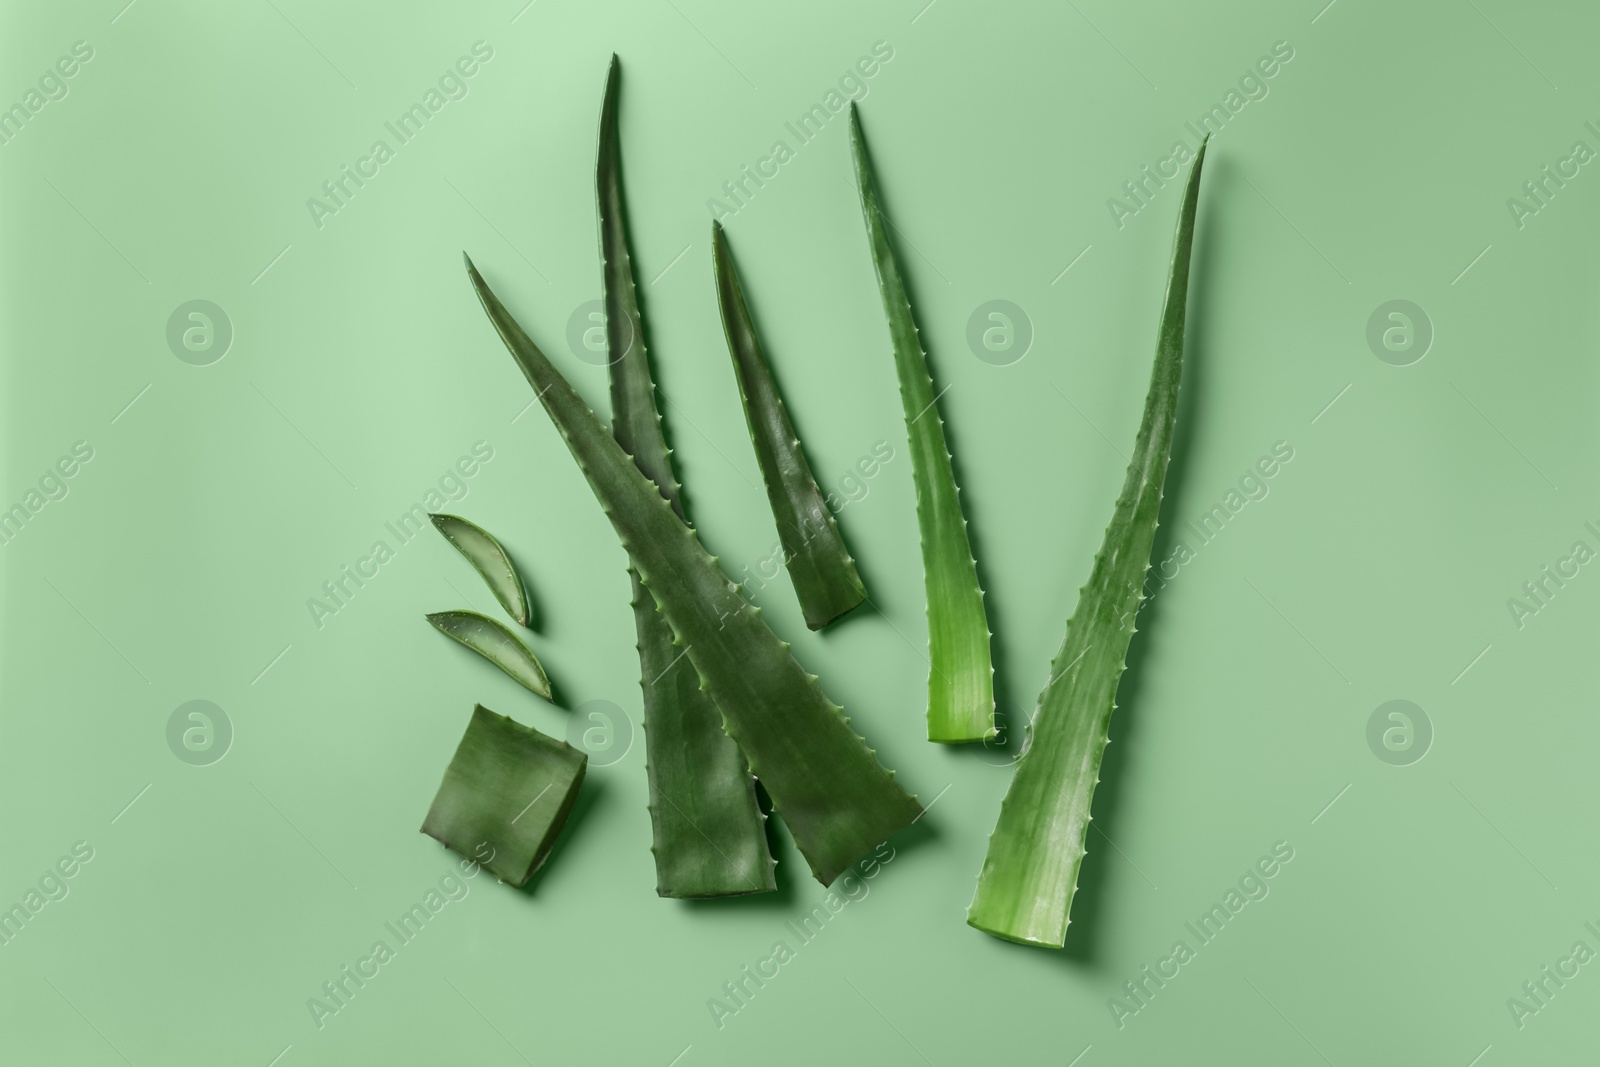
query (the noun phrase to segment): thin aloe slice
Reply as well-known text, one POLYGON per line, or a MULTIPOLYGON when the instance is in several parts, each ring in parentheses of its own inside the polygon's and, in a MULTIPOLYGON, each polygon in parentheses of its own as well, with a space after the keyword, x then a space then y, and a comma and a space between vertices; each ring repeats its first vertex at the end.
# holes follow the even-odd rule
POLYGON ((547 858, 572 809, 586 771, 588 757, 582 751, 478 705, 475 710, 422 827, 421 831, 515 886, 523 886, 547 858))
MULTIPOLYGON (((629 570, 641 672, 649 795, 658 895, 674 898, 707 898, 766 892, 776 888, 765 825, 744 755, 722 728, 722 716, 679 646, 630 560, 629 570)), ((617 117, 621 67, 613 55, 602 109, 596 174, 613 423, 612 434, 642 472, 654 482, 680 518, 687 521, 660 419, 629 253, 617 117)))
POLYGON ((495 296, 468 259, 468 275, 491 320, 564 439, 647 587, 723 716, 725 731, 737 742, 818 880, 827 886, 869 850, 918 818, 922 809, 879 762, 836 705, 825 697, 815 676, 806 672, 687 526, 495 296))
POLYGON ((790 577, 809 629, 817 630, 863 603, 867 594, 823 494, 817 485, 756 333, 722 225, 712 222, 714 273, 722 318, 753 447, 760 466, 790 577))
POLYGON ((880 202, 879 192, 862 131, 857 106, 851 103, 851 141, 868 238, 891 338, 909 442, 924 571, 929 647, 928 740, 940 743, 976 743, 995 736, 991 635, 957 487, 931 376, 880 202))
POLYGON ((496 538, 477 525, 457 516, 446 514, 429 514, 435 527, 477 570, 507 613, 521 626, 528 627, 530 620, 529 603, 523 583, 508 554, 496 538))
POLYGON ((473 611, 448 611, 426 615, 427 619, 436 629, 482 656, 526 688, 549 701, 552 695, 550 685, 544 669, 534 654, 506 627, 498 621, 473 611))
POLYGON ((1109 723, 1143 591, 1172 445, 1182 363, 1190 258, 1204 151, 1202 144, 1189 176, 1179 217, 1151 381, 1132 461, 1088 582, 1083 588, 1034 716, 1031 740, 1017 765, 990 842, 967 920, 974 927, 1007 940, 1056 948, 1063 946, 1085 844, 1092 799, 1108 737, 1109 723))

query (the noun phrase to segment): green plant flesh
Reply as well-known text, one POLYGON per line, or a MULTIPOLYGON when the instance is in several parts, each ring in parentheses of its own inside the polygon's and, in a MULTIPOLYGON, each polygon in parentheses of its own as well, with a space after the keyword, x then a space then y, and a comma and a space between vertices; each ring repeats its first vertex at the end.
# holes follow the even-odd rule
POLYGON ((1190 257, 1204 148, 1203 144, 1193 165, 1181 207, 1150 386, 1131 464, 1088 582, 1083 588, 1034 716, 1031 741, 1017 765, 990 843, 967 919, 970 925, 1004 939, 1052 947, 1063 946, 1085 843, 1094 788, 1097 783, 1117 689, 1143 593, 1172 444, 1182 362, 1190 257))
POLYGON ((919 817, 922 809, 896 782, 821 689, 815 676, 807 673, 701 545, 697 537, 502 305, 468 260, 468 274, 490 318, 566 442, 639 573, 723 716, 725 730, 738 743, 819 881, 827 886, 867 851, 919 817))
POLYGON ((817 485, 761 347, 721 224, 713 222, 714 271, 720 310, 754 450, 761 469, 791 579, 809 628, 817 630, 862 603, 867 595, 829 507, 817 485))
MULTIPOLYGON (((651 818, 658 893, 666 897, 720 897, 769 891, 775 888, 772 860, 752 776, 737 744, 724 732, 720 713, 641 580, 635 566, 629 567, 641 675, 651 818)), ((627 240, 617 121, 620 64, 613 58, 602 109, 596 174, 614 437, 679 516, 687 522, 661 425, 627 240)))
POLYGON ((456 516, 445 514, 430 514, 430 518, 436 528, 477 570, 507 613, 521 626, 528 627, 530 620, 530 610, 525 588, 508 554, 496 538, 475 524, 456 516))
POLYGON ((479 654, 531 691, 548 700, 552 697, 550 685, 544 669, 533 653, 507 628, 496 620, 473 611, 449 611, 430 614, 425 617, 436 629, 479 654))
POLYGON ((865 224, 889 329, 908 434, 924 569, 930 662, 928 716, 928 740, 943 743, 979 742, 995 735, 992 661, 987 616, 932 380, 888 229, 855 103, 851 104, 851 139, 865 224))
POLYGON ((477 706, 422 827, 421 831, 515 886, 521 887, 544 862, 569 815, 585 775, 588 756, 568 744, 481 707, 477 706))

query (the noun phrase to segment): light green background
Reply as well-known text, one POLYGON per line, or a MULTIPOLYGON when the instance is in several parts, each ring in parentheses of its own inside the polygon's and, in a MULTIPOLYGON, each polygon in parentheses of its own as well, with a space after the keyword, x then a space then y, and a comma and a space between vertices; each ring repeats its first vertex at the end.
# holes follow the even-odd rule
POLYGON ((1505 601, 1581 538, 1595 548, 1595 242, 1600 176, 1586 166, 1519 230, 1505 202, 1600 120, 1593 52, 1600 16, 1584 5, 1300 3, 1006 5, 824 2, 783 10, 702 0, 414 5, 102 1, 5 7, 0 102, 10 104, 79 39, 95 56, 0 154, 5 508, 79 439, 95 458, 5 547, 0 680, 0 904, 13 904, 78 840, 95 856, 0 954, 6 1061, 103 1065, 414 1063, 991 1063, 1570 1064, 1591 1056, 1600 974, 1589 965, 1519 1030, 1505 1003, 1600 920, 1600 866, 1592 849, 1599 578, 1587 567, 1519 631, 1505 601), (737 573, 775 542, 714 309, 705 203, 881 40, 894 50, 862 105, 949 422, 996 635, 998 683, 1013 724, 1032 706, 1119 487, 1145 387, 1177 195, 1171 186, 1119 230, 1105 204, 1281 40, 1295 55, 1215 140, 1205 180, 1180 435, 1160 552, 1280 440, 1295 457, 1149 607, 1135 641, 1067 951, 1029 951, 966 928, 963 915, 1008 776, 1003 756, 922 741, 925 629, 911 486, 891 361, 837 120, 727 224, 818 478, 833 487, 882 439, 897 455, 839 517, 881 611, 810 635, 782 578, 756 600, 907 785, 937 805, 858 900, 803 947, 785 926, 824 898, 780 829, 781 891, 767 900, 689 904, 654 897, 642 736, 618 763, 594 769, 567 837, 530 893, 478 880, 320 1031, 305 1002, 437 881, 452 859, 416 830, 475 700, 558 734, 568 713, 543 704, 427 629, 422 612, 492 602, 441 539, 411 543, 320 630, 306 605, 479 440, 495 450, 456 509, 500 534, 524 564, 540 610, 536 643, 568 708, 595 698, 640 711, 624 558, 574 465, 487 325, 461 273, 464 247, 589 398, 604 402, 604 373, 566 350, 567 317, 600 291, 591 193, 594 131, 607 56, 622 54, 629 201, 670 435, 703 537, 737 573), (305 202, 481 39, 494 58, 336 217, 314 226, 305 202), (1295 859, 1120 1031, 1106 1004, 1279 840, 1295 859), (167 316, 193 298, 224 307, 237 335, 220 363, 191 367, 167 349, 167 316), (1437 734, 1424 760, 1396 768, 1367 748, 1368 715, 1396 697, 1420 704, 1437 734), (217 702, 236 730, 224 760, 189 767, 166 747, 167 717, 192 698, 217 702), (1436 336, 1420 363, 1391 367, 1367 348, 1368 315, 1397 297, 1424 307, 1436 336), (967 318, 992 298, 1025 308, 1036 336, 1025 359, 997 368, 968 350, 967 318), (797 956, 719 1031, 706 1001, 782 938, 797 956))

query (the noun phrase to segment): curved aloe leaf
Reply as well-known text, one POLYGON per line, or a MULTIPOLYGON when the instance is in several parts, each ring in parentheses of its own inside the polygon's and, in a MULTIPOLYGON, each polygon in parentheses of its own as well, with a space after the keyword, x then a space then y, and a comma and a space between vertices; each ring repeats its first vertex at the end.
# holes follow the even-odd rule
POLYGON ((713 222, 714 271, 720 310, 754 450, 762 472, 790 577, 809 628, 816 631, 862 603, 867 596, 853 561, 814 477, 757 337, 721 223, 713 222))
POLYGON ((553 696, 548 679, 542 666, 534 654, 504 625, 493 619, 473 611, 449 611, 426 615, 427 619, 436 629, 484 657, 526 688, 548 700, 553 696))
POLYGON ((477 525, 454 515, 429 514, 433 525, 477 570, 507 613, 521 626, 528 627, 530 620, 530 609, 524 585, 508 554, 496 538, 477 525))
POLYGON ((919 817, 922 809, 898 784, 819 686, 817 677, 806 672, 700 543, 698 539, 512 317, 468 260, 468 274, 487 313, 564 439, 641 576, 723 716, 725 730, 738 743, 819 881, 829 885, 862 855, 919 817))
POLYGON ((586 771, 588 756, 568 744, 479 706, 475 710, 422 827, 423 832, 518 888, 544 863, 572 809, 586 771))
MULTIPOLYGON (((765 827, 745 757, 722 729, 720 713, 676 641, 631 562, 629 569, 641 671, 651 819, 659 896, 689 898, 729 896, 770 891, 776 887, 765 827)), ((602 109, 596 174, 613 418, 612 435, 643 473, 654 482, 680 518, 687 522, 661 424, 628 247, 617 118, 620 65, 613 55, 602 109)))
POLYGON ((869 243, 891 337, 910 449, 924 568, 930 659, 928 718, 928 739, 940 743, 979 742, 995 736, 991 635, 946 439, 928 366, 888 230, 855 104, 851 103, 851 141, 869 243))
POLYGON ((1051 947, 1063 946, 1085 844, 1093 792, 1098 779, 1117 689, 1143 593, 1172 444, 1182 363, 1189 268, 1204 146, 1193 163, 1180 213, 1152 377, 1132 460, 1088 583, 1084 586, 1035 713, 1031 741, 1019 761, 990 843, 967 919, 970 925, 1004 939, 1051 947))

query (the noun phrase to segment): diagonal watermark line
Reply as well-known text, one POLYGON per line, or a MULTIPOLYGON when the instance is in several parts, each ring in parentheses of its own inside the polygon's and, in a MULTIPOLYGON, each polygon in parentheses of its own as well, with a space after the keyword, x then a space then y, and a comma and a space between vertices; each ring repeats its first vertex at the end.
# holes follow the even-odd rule
POLYGON ((666 0, 669 6, 704 40, 706 44, 722 58, 724 62, 738 74, 752 89, 759 90, 746 74, 702 32, 696 24, 689 19, 677 5, 670 0, 666 0))
POLYGON ((846 975, 845 980, 885 1023, 895 1030, 929 1067, 933 1067, 932 1061, 922 1052, 898 1026, 891 1021, 846 975))
POLYGON ((281 409, 256 386, 252 381, 251 386, 262 398, 307 444, 317 454, 353 489, 360 490, 328 457, 299 427, 288 418, 281 409))
POLYGON ((913 25, 926 13, 938 0, 929 0, 929 3, 925 5, 919 13, 912 18, 911 22, 913 25))
POLYGON ((1293 622, 1287 615, 1283 612, 1247 577, 1242 576, 1246 582, 1300 637, 1348 684, 1351 684, 1350 680, 1293 622))
POLYGON ((735 864, 732 860, 708 834, 668 795, 658 787, 657 793, 673 807, 675 811, 711 845, 727 863, 729 868, 750 886, 753 891, 760 892, 760 886, 752 880, 748 872, 735 864))
POLYGON ((550 284, 550 280, 495 223, 491 220, 445 176, 441 175, 441 179, 510 247, 541 279, 550 284))
POLYGON ((953 783, 950 783, 935 796, 928 804, 924 805, 918 815, 912 819, 909 825, 913 825, 918 821, 953 787, 953 783))
POLYGON ((692 1044, 688 1044, 666 1067, 675 1067, 692 1048, 692 1044))
POLYGON ((292 244, 288 244, 276 257, 249 283, 253 286, 293 248, 292 244))
POLYGON ((1509 46, 1533 69, 1550 85, 1553 90, 1559 91, 1559 87, 1511 40, 1483 11, 1473 0, 1466 0, 1509 46))
POLYGON ((111 421, 113 425, 153 386, 153 383, 148 384, 131 400, 124 407, 111 421))
POLYGON ((1117 845, 1109 837, 1106 833, 1097 823, 1090 821, 1088 825, 1096 830, 1117 853, 1155 890, 1159 892, 1159 888, 1131 858, 1117 845))
POLYGON ((1335 805, 1349 790, 1353 786, 1353 782, 1348 784, 1311 820, 1312 826, 1335 805))
POLYGON ((116 1052, 123 1061, 133 1067, 132 1062, 118 1047, 113 1044, 100 1028, 93 1023, 49 978, 43 978, 51 987, 86 1024, 90 1026, 103 1041, 116 1052))
POLYGON ((1251 186, 1268 206, 1284 220, 1302 239, 1315 252, 1343 279, 1349 284, 1353 284, 1340 268, 1310 240, 1304 232, 1297 226, 1252 182, 1246 176, 1245 183, 1251 186))
MULTIPOLYGON (((894 230, 898 241, 908 247, 944 280, 947 285, 953 284, 948 277, 934 262, 906 237, 905 233, 893 222, 882 208, 881 203, 874 205, 875 212, 884 222, 888 227, 894 230)), ((859 188, 848 179, 841 177, 842 181, 854 192, 859 192, 859 188)))
POLYGON ((1473 1067, 1493 1048, 1492 1044, 1488 1044, 1466 1067, 1473 1067))
POLYGON ((498 1035, 505 1044, 513 1050, 524 1063, 533 1063, 517 1046, 513 1044, 505 1034, 469 999, 465 995, 446 975, 445 980, 464 1002, 498 1035))
POLYGON ((292 644, 288 644, 250 683, 251 687, 255 685, 273 668, 292 648, 292 644))
POLYGON ((953 385, 948 384, 907 424, 909 425, 913 424, 921 418, 928 410, 932 409, 937 402, 953 385))
POLYGON ((111 821, 113 825, 140 799, 145 795, 153 785, 153 783, 149 783, 131 800, 124 807, 111 821))
POLYGON ((266 1066, 268 1067, 273 1067, 294 1047, 290 1044, 285 1046, 283 1050, 266 1066))
POLYGON ((1093 1048, 1092 1044, 1088 1044, 1066 1067, 1073 1067, 1093 1048))
POLYGON ((1463 278, 1467 272, 1491 250, 1493 246, 1490 244, 1485 247, 1456 277, 1450 284, 1453 286, 1463 278))
POLYGON ((1340 399, 1353 387, 1353 382, 1348 384, 1311 420, 1311 424, 1314 425, 1340 399))
POLYGON ((1453 687, 1474 666, 1492 649, 1492 644, 1488 644, 1450 683, 1453 687))
POLYGON ((1554 889, 1560 890, 1553 881, 1495 825, 1481 809, 1452 781, 1451 785, 1462 797, 1506 843, 1510 847, 1554 889))
POLYGON ((1257 994, 1288 1025, 1326 1062, 1333 1067, 1333 1063, 1305 1034, 1252 982, 1246 976, 1245 981, 1257 994))
POLYGON ((527 11, 528 9, 532 7, 536 0, 529 0, 511 20, 511 24, 515 24, 527 11))
POLYGON ((653 287, 656 283, 692 249, 692 243, 688 245, 664 268, 650 281, 649 285, 653 287))
POLYGON ((1072 0, 1068 0, 1068 3, 1084 22, 1090 26, 1106 43, 1110 47, 1155 91, 1159 89, 1142 70, 1136 66, 1126 54, 1111 41, 1109 37, 1087 18, 1072 0))
POLYGON ((148 684, 152 684, 149 678, 114 644, 110 640, 57 586, 46 577, 40 575, 43 579, 79 616, 88 625, 148 684))
POLYGON ((112 18, 111 23, 115 24, 138 0, 128 0, 128 3, 119 11, 117 15, 112 18))
POLYGON ((511 424, 515 424, 533 405, 534 403, 538 402, 549 389, 553 387, 553 383, 540 390, 511 420, 511 424))
POLYGON ((1092 244, 1089 244, 1052 280, 1051 285, 1055 284, 1083 258, 1092 248, 1092 244))
POLYGON ((353 83, 300 29, 270 0, 266 0, 269 6, 304 40, 306 44, 322 58, 327 65, 337 73, 354 91, 358 88, 353 83))
POLYGON ((688 652, 692 645, 685 645, 684 649, 663 670, 655 679, 651 682, 652 686, 656 684, 669 673, 688 652))
POLYGON ((1080 661, 1093 646, 1091 644, 1085 646, 1083 650, 1065 667, 1047 682, 1046 688, 1052 685, 1068 672, 1080 661))
POLYGON ((552 786, 553 783, 546 785, 535 798, 518 813, 510 822, 512 826, 546 794, 552 786))
POLYGON ((359 892, 358 888, 330 858, 308 837, 299 828, 255 783, 251 782, 252 787, 308 845, 355 890, 359 892))
POLYGON ((1529 456, 1504 433, 1471 398, 1466 395, 1455 383, 1451 381, 1451 385, 1458 393, 1511 448, 1554 489, 1559 491, 1559 487, 1533 462, 1529 456))
POLYGON ((118 248, 49 178, 40 176, 82 220, 148 284, 152 284, 151 279, 118 248))
POLYGON ((1311 20, 1311 24, 1313 25, 1334 6, 1337 0, 1332 0, 1311 20))

